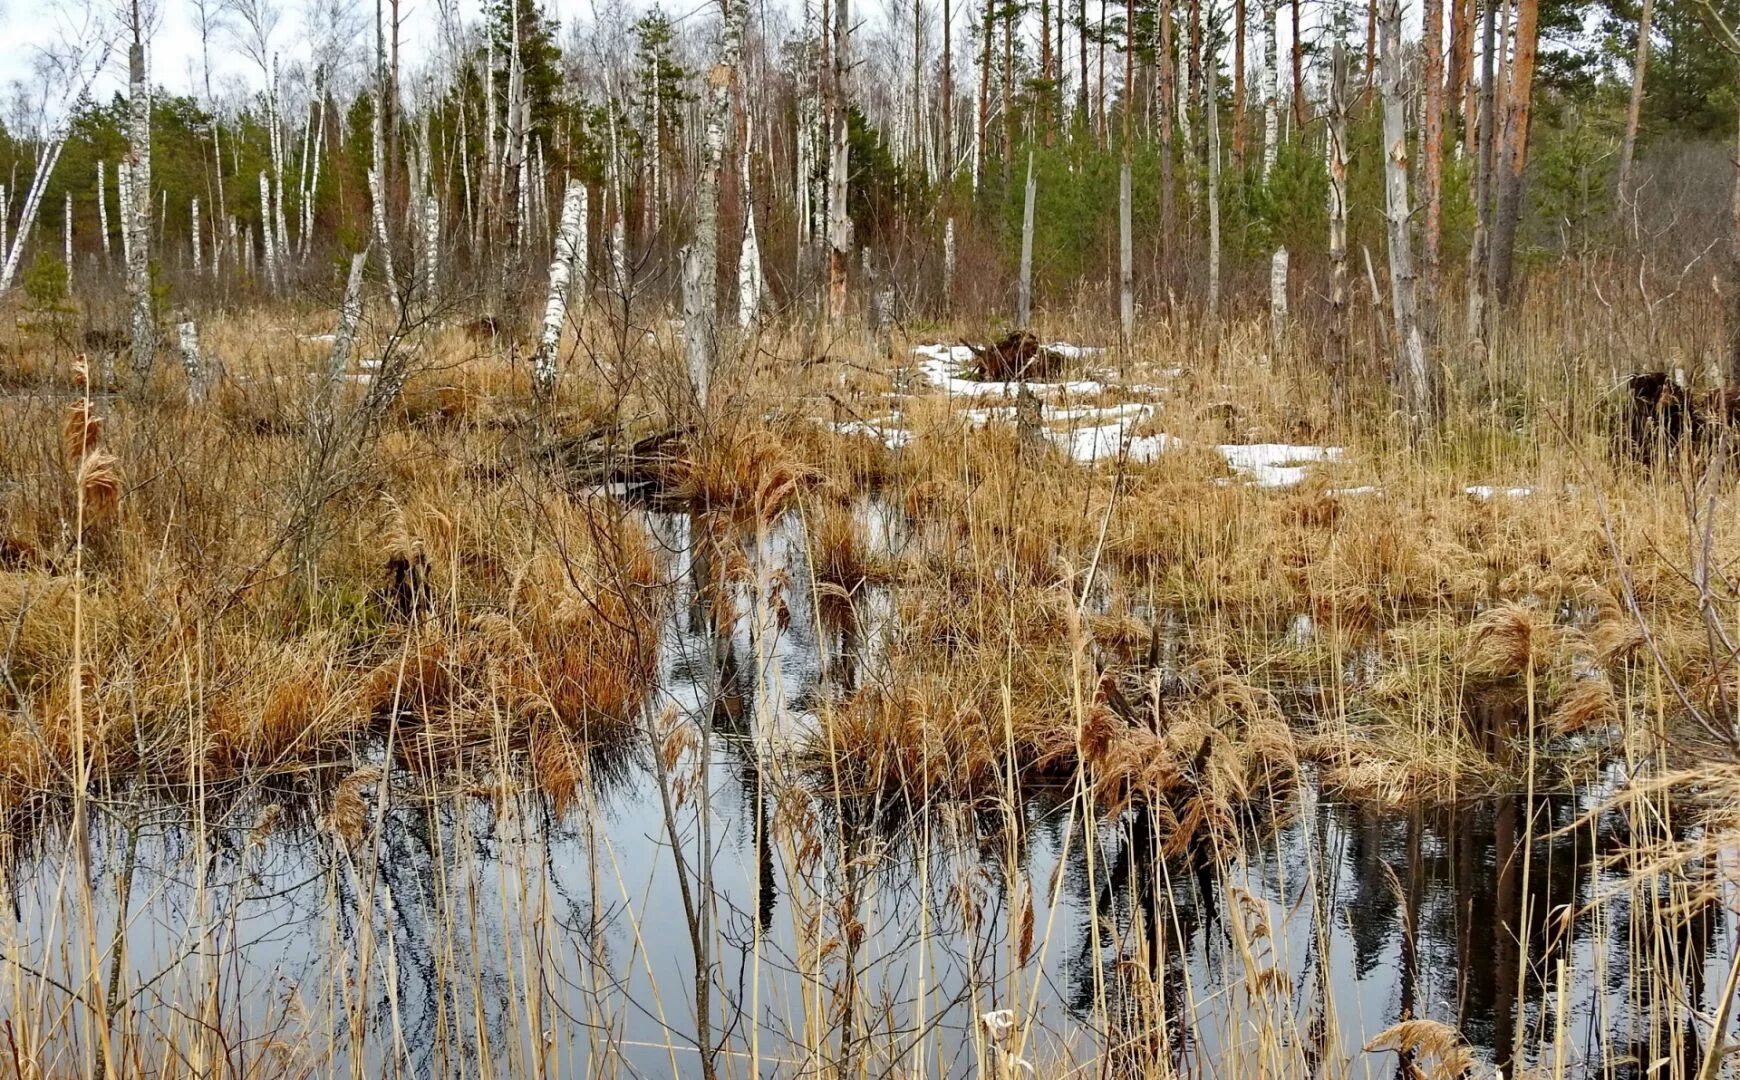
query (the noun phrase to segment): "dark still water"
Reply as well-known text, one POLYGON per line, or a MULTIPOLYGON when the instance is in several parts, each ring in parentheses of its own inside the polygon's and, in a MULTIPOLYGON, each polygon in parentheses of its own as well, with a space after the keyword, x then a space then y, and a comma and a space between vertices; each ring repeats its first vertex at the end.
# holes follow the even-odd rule
MULTIPOLYGON (((1012 1008, 1024 1026, 1023 1055, 1047 1075, 1077 1064, 1090 1074, 1152 1075, 1163 1061, 1192 1076, 1392 1074, 1396 1055, 1362 1053, 1362 1043, 1403 1016, 1429 1017, 1460 1028, 1484 1060, 1510 1066, 1514 1053, 1570 1075, 1642 1075, 1650 1062, 1693 1076, 1708 1036, 1692 1014, 1713 1010, 1733 953, 1733 923, 1714 902, 1658 932, 1663 893, 1639 894, 1602 857, 1623 844, 1610 823, 1520 844, 1530 811, 1520 796, 1424 814, 1380 815, 1310 797, 1288 824, 1235 859, 1156 859, 1139 816, 1083 831, 1065 804, 1032 799, 1017 816, 936 813, 891 832, 838 804, 801 811, 772 797, 747 760, 722 753, 711 768, 711 890, 704 893, 694 796, 679 810, 690 893, 685 901, 659 800, 631 769, 560 820, 528 806, 503 813, 475 799, 395 797, 377 854, 349 848, 315 825, 287 822, 263 838, 164 818, 139 827, 121 967, 126 1026, 147 1039, 188 1042, 192 1015, 220 1030, 236 1069, 267 1056, 295 1075, 392 1072, 419 1076, 698 1075, 694 913, 703 926, 713 1042, 722 1074, 978 1075, 983 1013, 1012 1008)), ((91 1038, 67 1000, 87 969, 83 912, 66 860, 44 856, 17 876, 5 934, 7 1000, 25 1002, 64 1038, 91 1038)), ((118 829, 98 834, 97 941, 107 979, 127 843, 118 829)), ((1534 834, 1576 821, 1576 799, 1536 799, 1534 834)))
MULTIPOLYGON (((1629 822, 1613 812, 1576 824, 1614 789, 1611 775, 1579 795, 1510 796, 1421 812, 1382 812, 1320 799, 1309 782, 1283 822, 1251 827, 1238 848, 1160 859, 1149 820, 1137 812, 1087 826, 1070 792, 1028 793, 977 808, 833 798, 797 770, 775 725, 812 726, 817 697, 874 669, 888 595, 866 592, 849 630, 819 630, 792 530, 774 530, 753 561, 785 567, 789 610, 779 629, 744 596, 730 641, 716 640, 681 590, 692 574, 685 515, 654 515, 677 584, 654 715, 705 717, 711 745, 669 742, 672 782, 661 786, 645 745, 594 758, 577 797, 558 813, 543 797, 395 776, 383 811, 377 784, 352 782, 347 814, 327 781, 314 801, 262 789, 227 799, 199 822, 184 803, 97 808, 89 901, 62 833, 40 839, 12 873, 0 935, 0 1005, 14 1042, 49 1075, 90 1075, 101 1042, 89 1003, 107 997, 124 1075, 531 1077, 702 1076, 705 1046, 720 1076, 968 1077, 1025 1074, 1017 1056, 1042 1076, 1390 1077, 1398 1055, 1362 1047, 1401 1018, 1430 1018, 1460 1030, 1483 1064, 1570 1076, 1695 1077, 1736 948, 1730 866, 1700 867, 1678 887, 1632 885, 1629 822), (1014 1028, 1002 1050, 988 1047, 985 1016, 1006 1009, 1014 1028)), ((899 529, 872 506, 865 526, 876 547, 897 545, 899 529)))

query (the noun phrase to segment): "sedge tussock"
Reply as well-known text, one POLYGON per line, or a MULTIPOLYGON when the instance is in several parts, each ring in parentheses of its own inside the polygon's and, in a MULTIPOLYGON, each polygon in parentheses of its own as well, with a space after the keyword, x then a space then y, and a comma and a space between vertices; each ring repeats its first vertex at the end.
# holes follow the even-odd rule
POLYGON ((1429 1019, 1412 1019, 1402 1021, 1384 1030, 1364 1045, 1366 1052, 1394 1051, 1413 1061, 1413 1069, 1425 1080, 1455 1080, 1472 1075, 1476 1064, 1474 1056, 1456 1029, 1429 1019), (1427 1061, 1429 1068, 1421 1069, 1419 1060, 1427 1061))

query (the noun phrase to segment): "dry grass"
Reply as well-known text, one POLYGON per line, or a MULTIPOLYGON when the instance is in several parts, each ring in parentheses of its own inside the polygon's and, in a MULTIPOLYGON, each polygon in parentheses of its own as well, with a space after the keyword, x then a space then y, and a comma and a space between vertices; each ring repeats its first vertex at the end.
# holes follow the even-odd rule
MULTIPOLYGON (((1685 575, 1686 499, 1670 478, 1613 459, 1598 411, 1572 423, 1495 415, 1491 400, 1601 385, 1605 372, 1534 360, 1522 340, 1516 369, 1481 371, 1489 397, 1459 385, 1445 430, 1418 448, 1398 443, 1381 397, 1357 399, 1351 419, 1330 416, 1316 371, 1269 360, 1262 326, 1234 323, 1213 351, 1188 323, 1154 327, 1131 353, 1123 377, 1047 416, 1051 436, 1069 435, 1067 411, 1139 403, 1152 408, 1130 431, 1182 440, 1156 460, 1082 465, 1054 445, 1028 446, 981 401, 951 401, 847 340, 830 351, 843 364, 798 365, 796 336, 771 331, 758 348, 780 364, 733 369, 723 405, 698 418, 677 401, 681 359, 665 334, 571 372, 554 404, 533 407, 523 366, 458 330, 417 339, 418 364, 380 422, 335 451, 319 446, 316 318, 286 328, 255 312, 202 330, 226 374, 204 405, 187 406, 169 369, 143 394, 110 394, 24 344, 1 359, 0 458, 0 814, 12 822, 53 815, 73 796, 82 753, 103 792, 323 775, 324 826, 347 849, 366 841, 379 787, 404 772, 432 789, 542 794, 558 815, 587 805, 591 751, 640 739, 648 768, 676 775, 699 750, 703 718, 653 705, 673 588, 644 508, 600 484, 625 475, 692 510, 712 578, 697 584, 715 632, 765 608, 785 630, 797 581, 814 590, 817 610, 880 634, 855 677, 819 699, 816 724, 781 746, 792 792, 930 811, 943 805, 1007 809, 1035 788, 1069 793, 1100 822, 1142 810, 1162 854, 1235 855, 1253 823, 1286 815, 1308 769, 1327 792, 1387 804, 1434 802, 1587 778, 1599 759, 1670 760, 1681 729, 1665 680, 1710 703, 1733 673, 1711 658, 1696 585, 1685 575), (1346 452, 1287 489, 1251 484, 1215 446, 1226 441, 1334 443, 1346 452), (898 544, 872 537, 860 511, 869 499, 900 517, 898 544), (766 566, 767 537, 782 528, 803 536, 803 559, 766 566), (646 462, 602 459, 648 436, 659 452, 646 462), (1528 490, 1480 496, 1475 484, 1528 490)), ((1420 1075, 1463 1075, 1468 1049, 1453 1031, 1415 1019, 1372 1041, 1420 1075)), ((1248 943, 1244 998, 1264 1010, 1289 993, 1283 973, 1248 943)), ((1740 559, 1740 530, 1726 517, 1711 529, 1715 563, 1740 559)), ((1252 1075, 1287 1075, 1288 1050, 1271 1029, 1252 1075)), ((1023 963, 1036 946, 1030 893, 1012 935, 1023 963)), ((844 899, 814 921, 840 923, 829 952, 853 939, 844 899)), ((354 416, 365 382, 342 383, 335 408, 354 416)), ((1013 1033, 994 1042, 1002 1065, 1023 1060, 1013 1033)), ((808 859, 825 842, 816 824, 793 847, 808 859)))

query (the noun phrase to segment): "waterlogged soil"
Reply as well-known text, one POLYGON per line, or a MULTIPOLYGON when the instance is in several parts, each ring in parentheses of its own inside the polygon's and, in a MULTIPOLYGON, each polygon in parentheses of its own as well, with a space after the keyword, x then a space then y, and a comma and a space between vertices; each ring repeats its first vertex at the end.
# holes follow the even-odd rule
MULTIPOLYGON (((865 596, 853 632, 817 631, 802 578, 801 534, 776 529, 765 553, 795 578, 770 660, 757 662, 750 604, 727 647, 683 597, 672 607, 655 716, 706 714, 708 741, 665 742, 675 780, 662 788, 644 741, 596 755, 571 805, 404 777, 362 790, 363 841, 346 840, 327 805, 303 804, 284 792, 251 791, 198 822, 183 803, 100 807, 93 819, 94 926, 101 971, 121 970, 120 1014, 137 1034, 185 1044, 199 1027, 219 1031, 233 1069, 276 1075, 475 1076, 702 1076, 702 1027, 723 1075, 977 1076, 994 1066, 982 1016, 1009 1008, 1018 1032, 1008 1050, 1045 1075, 1144 1075, 1166 1062, 1186 1076, 1390 1076, 1398 1058, 1363 1046, 1399 1019, 1430 1018, 1458 1028, 1485 1063, 1561 1067, 1566 1075, 1643 1076, 1669 1059, 1701 1061, 1709 1028, 1689 1018, 1714 1008, 1736 948, 1736 925, 1720 904, 1706 903, 1665 938, 1654 930, 1665 899, 1629 884, 1624 821, 1613 813, 1584 817, 1612 792, 1610 776, 1574 793, 1510 794, 1448 808, 1387 812, 1322 798, 1309 780, 1281 822, 1252 823, 1244 843, 1160 858, 1154 824, 1142 811, 1085 824, 1069 791, 1025 792, 1001 806, 928 805, 825 794, 795 776, 780 746, 809 725, 828 686, 872 673, 887 597, 865 596), (772 714, 787 730, 758 731, 755 718, 772 714), (707 1025, 697 1022, 698 982, 705 984, 707 1025)), ((0 940, 10 986, 47 1031, 88 984, 87 920, 73 861, 51 835, 14 871, 0 940)), ((689 517, 656 513, 650 520, 686 579, 689 517)), ((65 1066, 89 1052, 89 1025, 59 1035, 65 1066)), ((894 515, 869 506, 877 544, 899 544, 894 515)))

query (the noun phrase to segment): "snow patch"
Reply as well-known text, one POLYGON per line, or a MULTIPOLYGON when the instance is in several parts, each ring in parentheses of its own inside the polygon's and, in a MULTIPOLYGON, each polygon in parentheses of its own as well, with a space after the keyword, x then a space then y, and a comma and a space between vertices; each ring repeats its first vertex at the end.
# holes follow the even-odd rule
POLYGON ((1048 437, 1079 463, 1090 464, 1102 461, 1118 460, 1123 455, 1132 463, 1151 463, 1168 450, 1184 445, 1181 440, 1166 434, 1138 436, 1128 434, 1130 424, 1114 423, 1059 432, 1048 432, 1048 437))
POLYGON ((1226 444, 1216 447, 1234 471, 1264 488, 1292 487, 1303 482, 1312 464, 1341 461, 1344 448, 1283 444, 1226 444))
POLYGON ((1534 493, 1534 488, 1525 486, 1515 486, 1511 487, 1488 485, 1471 485, 1464 488, 1464 493, 1477 499, 1486 500, 1497 498, 1518 498, 1530 496, 1534 493))

